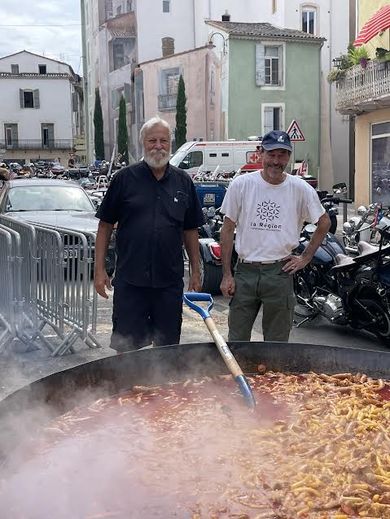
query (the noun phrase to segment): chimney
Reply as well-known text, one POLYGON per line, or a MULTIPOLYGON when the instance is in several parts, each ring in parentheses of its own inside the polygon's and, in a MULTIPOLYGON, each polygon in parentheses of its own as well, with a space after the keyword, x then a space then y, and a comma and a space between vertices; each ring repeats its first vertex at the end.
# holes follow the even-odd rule
POLYGON ((162 57, 166 57, 174 54, 175 50, 174 49, 174 38, 169 37, 165 37, 163 38, 162 39, 162 57))
POLYGON ((228 10, 225 10, 225 12, 222 16, 222 21, 225 22, 230 22, 230 13, 229 15, 228 10))

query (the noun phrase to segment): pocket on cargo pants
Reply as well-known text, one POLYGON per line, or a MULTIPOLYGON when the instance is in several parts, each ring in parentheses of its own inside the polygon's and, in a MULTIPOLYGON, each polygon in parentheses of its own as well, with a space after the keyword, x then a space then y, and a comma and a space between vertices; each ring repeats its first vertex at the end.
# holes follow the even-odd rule
POLYGON ((266 341, 279 341, 286 342, 288 341, 293 322, 295 299, 293 285, 293 276, 282 271, 283 263, 268 266, 262 271, 261 290, 261 295, 263 303, 263 319, 262 323, 264 339, 266 341))

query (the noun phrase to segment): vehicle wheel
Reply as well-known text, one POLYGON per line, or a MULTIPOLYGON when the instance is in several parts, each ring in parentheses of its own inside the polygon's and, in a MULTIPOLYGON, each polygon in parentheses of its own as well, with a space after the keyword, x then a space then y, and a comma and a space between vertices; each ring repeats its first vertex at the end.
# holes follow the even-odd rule
POLYGON ((222 265, 213 265, 205 262, 202 256, 200 258, 200 274, 201 280, 202 292, 209 293, 213 295, 220 294, 220 284, 222 280, 222 265))
MULTIPOLYGON (((385 308, 378 302, 371 299, 359 299, 360 303, 365 306, 367 310, 364 314, 364 318, 369 320, 363 328, 376 335, 382 342, 388 346, 390 346, 390 318, 389 314, 385 308)), ((361 308, 361 314, 363 311, 361 308)))

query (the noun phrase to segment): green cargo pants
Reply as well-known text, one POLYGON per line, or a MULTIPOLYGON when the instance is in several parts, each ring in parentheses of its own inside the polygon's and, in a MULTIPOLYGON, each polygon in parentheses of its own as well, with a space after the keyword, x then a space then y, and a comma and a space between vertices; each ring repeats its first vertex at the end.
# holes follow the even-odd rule
POLYGON ((295 301, 293 286, 293 276, 282 271, 283 261, 279 263, 258 265, 243 263, 238 263, 235 272, 235 293, 230 303, 229 316, 229 341, 250 341, 252 328, 261 306, 263 306, 263 314, 262 327, 265 341, 287 341, 292 327, 295 301))

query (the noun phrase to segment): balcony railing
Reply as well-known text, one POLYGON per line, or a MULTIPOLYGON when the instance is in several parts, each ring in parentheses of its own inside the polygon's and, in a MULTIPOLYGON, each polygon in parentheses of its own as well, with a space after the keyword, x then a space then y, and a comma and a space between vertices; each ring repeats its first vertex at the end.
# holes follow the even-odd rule
POLYGON ((336 110, 342 114, 351 115, 372 111, 377 109, 390 107, 390 62, 369 61, 365 69, 360 65, 356 65, 345 71, 345 76, 337 81, 336 86, 336 110))
POLYGON ((175 110, 176 108, 177 94, 167 94, 165 95, 159 95, 158 98, 158 109, 161 111, 166 111, 175 110))
POLYGON ((30 150, 34 149, 61 150, 69 150, 73 148, 73 139, 49 140, 44 142, 40 139, 20 140, 4 141, 0 141, 0 148, 8 150, 30 150))

